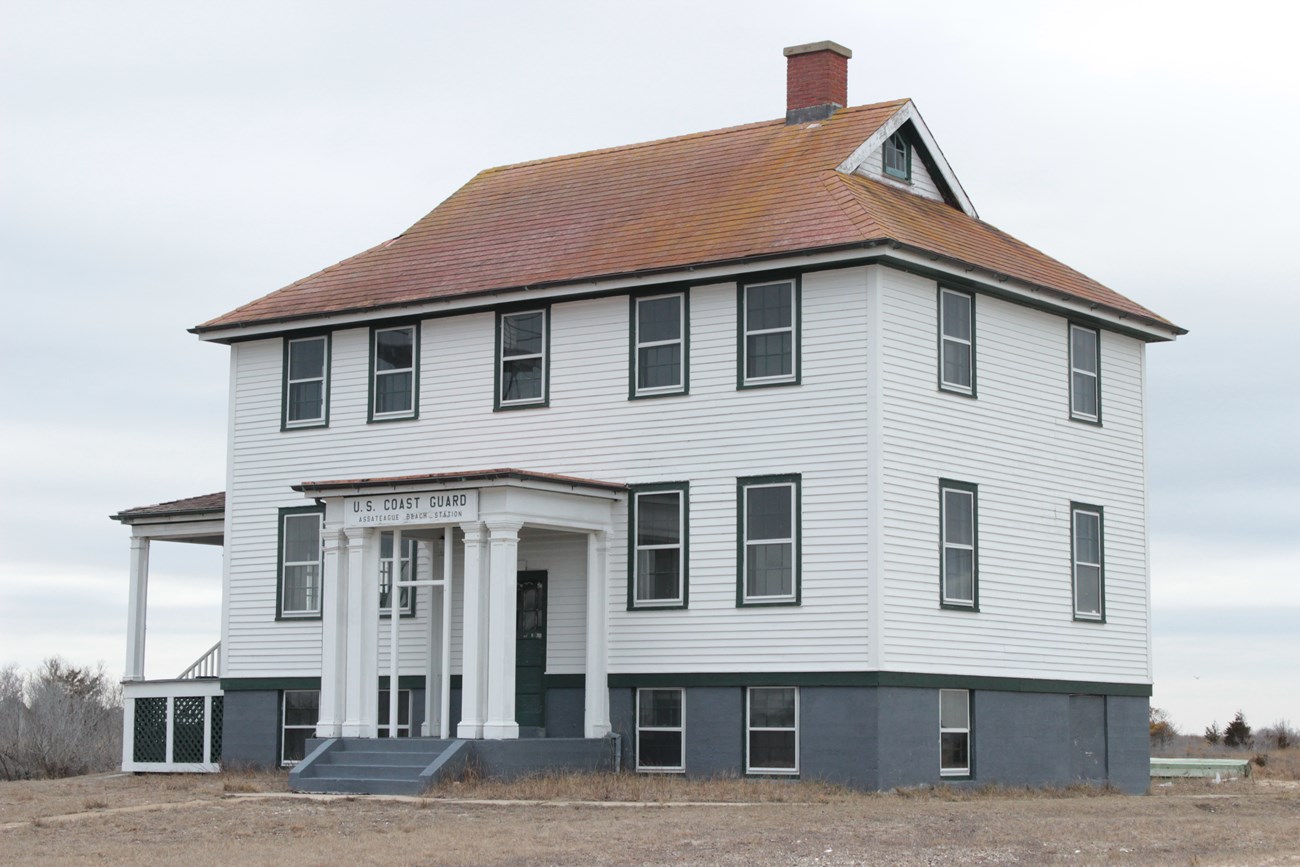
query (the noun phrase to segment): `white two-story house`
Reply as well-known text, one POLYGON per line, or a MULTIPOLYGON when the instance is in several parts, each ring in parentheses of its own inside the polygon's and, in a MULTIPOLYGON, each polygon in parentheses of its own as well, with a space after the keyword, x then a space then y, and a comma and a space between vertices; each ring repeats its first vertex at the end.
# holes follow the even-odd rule
POLYGON ((982 783, 1063 784, 1082 779, 1145 790, 1151 657, 1144 407, 1145 347, 1185 332, 1154 313, 983 222, 910 100, 846 108, 848 49, 829 42, 788 48, 788 112, 778 120, 486 170, 399 236, 192 329, 231 352, 227 489, 221 494, 121 512, 134 533, 125 767, 134 769, 296 763, 295 786, 319 789, 389 791, 358 767, 399 746, 412 752, 408 788, 452 772, 469 755, 502 774, 574 760, 644 772, 796 776, 877 788, 973 779, 982 783), (224 544, 220 645, 181 681, 143 681, 148 545, 152 538, 224 544))

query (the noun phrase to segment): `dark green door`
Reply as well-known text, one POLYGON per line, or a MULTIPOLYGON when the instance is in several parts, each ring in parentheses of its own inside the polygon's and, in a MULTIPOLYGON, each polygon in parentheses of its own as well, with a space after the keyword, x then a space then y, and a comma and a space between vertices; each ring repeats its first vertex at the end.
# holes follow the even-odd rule
POLYGON ((517 581, 516 687, 516 720, 519 726, 542 728, 545 724, 546 605, 547 572, 543 571, 518 572, 517 581))

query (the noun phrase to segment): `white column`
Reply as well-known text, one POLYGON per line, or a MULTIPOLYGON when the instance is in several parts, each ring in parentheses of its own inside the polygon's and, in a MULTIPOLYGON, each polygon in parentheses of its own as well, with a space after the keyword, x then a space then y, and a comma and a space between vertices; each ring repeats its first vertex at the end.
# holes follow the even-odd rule
POLYGON ((360 574, 360 594, 361 618, 359 642, 361 653, 360 677, 361 707, 360 723, 361 737, 378 738, 378 723, 379 587, 380 531, 372 529, 364 534, 362 545, 362 570, 360 574))
MULTIPOLYGON (((426 737, 437 737, 440 726, 440 700, 442 657, 440 653, 441 644, 443 592, 437 587, 426 587, 429 623, 427 638, 425 669, 425 692, 424 715, 420 734, 426 737)), ((437 546, 421 540, 418 544, 418 562, 417 577, 421 580, 437 580, 442 563, 435 564, 434 556, 438 551, 437 546)))
POLYGON ((147 591, 149 564, 149 537, 132 536, 130 542, 130 563, 126 661, 124 681, 140 681, 144 679, 144 666, 147 608, 147 591))
POLYGON ((522 525, 517 522, 494 522, 487 522, 491 533, 489 572, 487 715, 483 728, 483 737, 489 739, 514 739, 519 737, 519 728, 515 717, 518 532, 522 525))
POLYGON ((594 532, 587 535, 587 594, 586 601, 587 621, 586 644, 584 733, 586 738, 602 738, 611 732, 609 715, 607 602, 608 580, 608 532, 594 532))
POLYGON ((327 528, 323 537, 322 616, 322 662, 319 718, 315 736, 323 738, 340 736, 345 718, 345 706, 348 636, 347 624, 348 598, 348 537, 341 528, 327 528))
MULTIPOLYGON (((362 615, 363 569, 363 538, 368 531, 354 530, 346 536, 347 583, 346 594, 346 610, 343 616, 346 621, 345 662, 345 711, 340 733, 344 737, 363 737, 362 717, 365 691, 361 680, 363 647, 360 639, 362 615)), ((371 682, 369 691, 374 692, 377 685, 371 682)))
POLYGON ((488 584, 485 576, 488 563, 487 534, 484 524, 476 522, 461 525, 464 536, 463 582, 462 671, 462 709, 457 731, 458 738, 483 738, 483 723, 485 718, 486 656, 487 631, 485 622, 488 584))

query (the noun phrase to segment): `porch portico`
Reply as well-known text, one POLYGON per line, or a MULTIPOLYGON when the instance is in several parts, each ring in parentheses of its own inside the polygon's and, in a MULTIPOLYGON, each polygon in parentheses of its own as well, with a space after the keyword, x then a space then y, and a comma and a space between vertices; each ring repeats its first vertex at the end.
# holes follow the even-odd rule
MULTIPOLYGON (((471 739, 513 739, 521 736, 516 704, 518 660, 520 532, 533 529, 581 535, 585 538, 585 644, 583 732, 588 739, 609 734, 607 598, 609 549, 615 506, 625 495, 625 485, 509 469, 462 473, 308 482, 293 487, 324 506, 321 600, 322 642, 320 707, 316 733, 319 738, 379 737, 381 713, 375 685, 384 674, 396 685, 401 675, 400 618, 380 619, 381 541, 400 552, 404 539, 424 552, 417 561, 425 565, 407 577, 399 568, 390 568, 390 603, 405 588, 427 587, 430 607, 422 670, 426 699, 422 735, 471 739), (451 733, 453 586, 460 591, 461 659, 460 718, 451 733), (387 672, 379 667, 384 632, 389 632, 387 672)), ((397 689, 390 689, 389 725, 396 724, 397 689)))

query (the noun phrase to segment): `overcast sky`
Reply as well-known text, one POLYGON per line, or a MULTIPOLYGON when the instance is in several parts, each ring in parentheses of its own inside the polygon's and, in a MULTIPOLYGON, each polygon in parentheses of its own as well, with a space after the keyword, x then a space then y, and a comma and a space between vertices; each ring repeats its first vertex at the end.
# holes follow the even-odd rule
MULTIPOLYGON (((185 329, 399 233, 484 167, 783 116, 785 46, 829 38, 851 47, 850 104, 912 97, 983 218, 1190 329, 1186 338, 1149 347, 1149 462, 1156 703, 1188 731, 1243 711, 1254 726, 1300 717, 1300 361, 1296 348, 1300 301, 1293 251, 1299 231, 1300 72, 1292 40, 1300 25, 1296 5, 1277 3, 1084 3, 669 2, 619 3, 54 2, 0 2, 0 271, 4 336, 0 347, 0 661, 32 666, 49 654, 123 670, 129 532, 106 517, 123 508, 224 489, 228 350, 199 342, 185 329)), ((219 638, 220 553, 197 546, 154 545, 147 674, 173 677, 219 638)))

